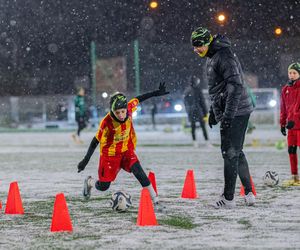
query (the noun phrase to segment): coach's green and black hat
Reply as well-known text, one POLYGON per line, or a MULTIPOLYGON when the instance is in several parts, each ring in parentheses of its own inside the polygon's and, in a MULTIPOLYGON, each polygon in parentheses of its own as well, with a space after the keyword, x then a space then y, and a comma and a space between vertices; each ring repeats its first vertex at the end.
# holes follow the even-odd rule
POLYGON ((113 111, 124 108, 127 108, 127 99, 125 95, 121 93, 118 92, 111 96, 110 101, 110 109, 113 111))
POLYGON ((207 28, 201 27, 199 27, 193 31, 191 36, 191 40, 192 46, 196 47, 207 46, 210 44, 213 39, 213 38, 210 32, 207 28))
POLYGON ((290 64, 288 68, 288 70, 294 69, 295 70, 300 74, 300 63, 299 62, 295 62, 295 63, 290 64))

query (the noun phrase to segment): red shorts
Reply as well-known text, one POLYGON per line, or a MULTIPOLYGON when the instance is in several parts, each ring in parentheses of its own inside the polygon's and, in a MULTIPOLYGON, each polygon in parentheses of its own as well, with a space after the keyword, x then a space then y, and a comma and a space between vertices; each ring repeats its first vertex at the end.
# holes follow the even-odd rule
POLYGON ((300 146, 300 130, 288 130, 288 134, 287 138, 288 146, 300 146))
POLYGON ((139 161, 134 151, 126 150, 128 151, 126 151, 120 155, 116 156, 100 156, 99 166, 98 171, 98 176, 100 181, 105 182, 110 182, 115 180, 117 175, 121 168, 128 172, 131 172, 131 168, 133 164, 139 161))

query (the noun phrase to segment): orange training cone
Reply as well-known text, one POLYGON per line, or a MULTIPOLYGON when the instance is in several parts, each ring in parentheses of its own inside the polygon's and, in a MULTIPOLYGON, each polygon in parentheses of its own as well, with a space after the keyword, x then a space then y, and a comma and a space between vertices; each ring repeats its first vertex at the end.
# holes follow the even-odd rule
POLYGON ((157 196, 158 194, 156 184, 156 182, 155 173, 150 171, 148 177, 152 185, 154 190, 156 193, 157 196))
POLYGON ((137 221, 137 225, 140 226, 154 226, 158 225, 152 202, 149 191, 147 188, 143 188, 141 192, 141 196, 140 201, 138 214, 137 221))
POLYGON ((70 232, 73 230, 71 221, 67 205, 64 194, 62 193, 60 193, 56 195, 56 197, 54 205, 52 220, 51 228, 51 232, 65 231, 69 231, 70 232))
MULTIPOLYGON (((250 175, 250 180, 252 188, 253 195, 256 196, 256 190, 254 184, 254 183, 251 176, 250 175)), ((241 183, 240 194, 241 196, 245 196, 245 192, 244 187, 241 183)))
POLYGON ((18 183, 16 182, 11 182, 10 185, 9 191, 6 203, 5 214, 24 214, 24 210, 22 204, 22 202, 19 190, 18 183))
POLYGON ((188 170, 186 176, 185 181, 182 192, 181 197, 181 198, 196 199, 198 197, 196 189, 195 179, 194 178, 194 174, 193 170, 188 170))

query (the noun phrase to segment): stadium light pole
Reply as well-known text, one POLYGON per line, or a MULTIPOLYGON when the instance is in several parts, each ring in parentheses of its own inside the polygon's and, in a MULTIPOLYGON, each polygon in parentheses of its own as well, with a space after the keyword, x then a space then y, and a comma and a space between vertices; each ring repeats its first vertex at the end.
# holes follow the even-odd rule
POLYGON ((140 78, 139 61, 139 43, 137 39, 135 40, 134 41, 134 57, 135 73, 135 85, 136 95, 139 95, 140 93, 140 78))
POLYGON ((91 66, 92 70, 91 74, 92 78, 92 98, 93 106, 96 107, 96 57, 96 46, 94 41, 92 41, 91 44, 90 48, 91 58, 91 66))

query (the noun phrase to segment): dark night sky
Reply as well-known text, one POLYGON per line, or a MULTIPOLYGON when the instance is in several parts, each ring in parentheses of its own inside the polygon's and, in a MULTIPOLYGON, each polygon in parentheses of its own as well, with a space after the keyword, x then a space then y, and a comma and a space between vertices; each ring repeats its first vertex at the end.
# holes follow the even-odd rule
POLYGON ((74 80, 76 76, 90 75, 89 54, 90 41, 95 40, 98 45, 109 45, 130 43, 137 38, 144 39, 153 46, 158 43, 171 45, 189 43, 190 34, 193 29, 202 24, 208 26, 214 33, 218 32, 225 33, 232 39, 267 41, 276 39, 274 35, 274 27, 279 26, 283 29, 282 39, 300 39, 300 28, 299 24, 300 8, 300 0, 277 1, 238 0, 198 1, 194 0, 184 1, 175 0, 171 1, 162 0, 158 9, 153 11, 148 9, 148 1, 138 1, 88 0, 84 1, 58 0, 48 0, 44 1, 32 0, 28 1, 20 0, 0 0, 0 51, 1 95, 12 94, 18 95, 27 94, 39 94, 43 92, 54 92, 69 93, 74 90, 74 80), (215 19, 216 13, 224 11, 228 17, 227 23, 223 27, 217 24, 215 19), (37 78, 37 87, 30 92, 26 92, 27 81, 31 81, 33 77, 37 78), (52 89, 47 87, 51 81, 56 83, 56 87, 52 89), (153 24, 149 21, 149 17, 153 20, 153 24))

